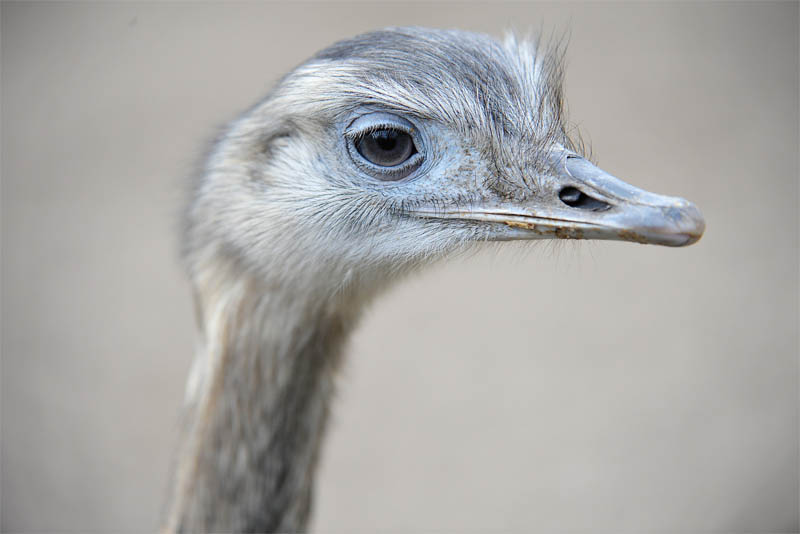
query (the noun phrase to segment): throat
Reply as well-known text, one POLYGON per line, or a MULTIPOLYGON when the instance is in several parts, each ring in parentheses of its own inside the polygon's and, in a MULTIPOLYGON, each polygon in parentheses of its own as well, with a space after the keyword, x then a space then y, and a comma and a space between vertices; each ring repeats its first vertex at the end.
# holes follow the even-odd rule
POLYGON ((203 337, 187 387, 186 415, 167 530, 289 532, 305 529, 309 515, 314 475, 334 387, 334 377, 344 343, 355 319, 345 306, 322 306, 312 298, 299 298, 254 282, 252 278, 211 277, 197 285, 203 337))

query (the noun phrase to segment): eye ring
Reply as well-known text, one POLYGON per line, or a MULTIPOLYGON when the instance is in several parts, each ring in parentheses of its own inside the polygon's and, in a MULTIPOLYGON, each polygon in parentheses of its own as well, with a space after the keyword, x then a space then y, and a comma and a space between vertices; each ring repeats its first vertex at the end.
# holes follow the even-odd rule
POLYGON ((424 160, 424 145, 417 129, 411 122, 399 116, 384 112, 375 112, 358 117, 345 129, 344 136, 350 157, 357 167, 380 181, 397 181, 407 177, 420 167, 424 160))

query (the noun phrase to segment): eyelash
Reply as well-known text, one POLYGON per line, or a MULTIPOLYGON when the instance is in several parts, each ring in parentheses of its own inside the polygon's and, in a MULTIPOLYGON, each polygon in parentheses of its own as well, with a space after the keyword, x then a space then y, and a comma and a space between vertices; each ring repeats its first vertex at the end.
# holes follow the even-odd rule
POLYGON ((416 136, 414 135, 414 131, 398 124, 390 123, 378 123, 353 131, 353 130, 345 132, 345 136, 353 142, 357 142, 367 135, 376 131, 384 129, 389 129, 401 131, 411 136, 416 144, 416 136))

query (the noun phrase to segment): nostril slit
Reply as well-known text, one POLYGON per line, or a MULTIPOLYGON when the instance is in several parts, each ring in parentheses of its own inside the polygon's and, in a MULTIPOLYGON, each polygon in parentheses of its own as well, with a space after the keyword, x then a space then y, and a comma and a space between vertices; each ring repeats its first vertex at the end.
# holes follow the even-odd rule
POLYGON ((603 201, 594 198, 587 195, 575 187, 567 186, 560 191, 559 198, 567 205, 574 208, 595 211, 600 211, 610 208, 609 204, 603 201))
POLYGON ((562 189, 559 195, 560 199, 566 204, 574 207, 583 195, 579 190, 573 187, 567 187, 562 189))

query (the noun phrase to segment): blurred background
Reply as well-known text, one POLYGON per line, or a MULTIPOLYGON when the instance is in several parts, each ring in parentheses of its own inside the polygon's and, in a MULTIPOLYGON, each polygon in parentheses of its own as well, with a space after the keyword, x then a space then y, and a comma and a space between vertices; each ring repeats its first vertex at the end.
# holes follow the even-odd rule
POLYGON ((571 32, 566 87, 570 113, 604 169, 645 189, 692 199, 705 213, 708 232, 699 244, 682 250, 620 243, 572 243, 503 249, 440 265, 396 287, 372 307, 352 340, 319 473, 312 530, 319 532, 493 531, 500 532, 794 532, 798 525, 798 3, 624 4, 379 3, 2 3, 2 530, 7 531, 152 531, 157 528, 177 434, 177 418, 195 341, 191 296, 178 259, 177 221, 185 182, 220 126, 259 99, 283 73, 333 41, 390 24, 453 27, 499 35, 508 28, 571 32))

